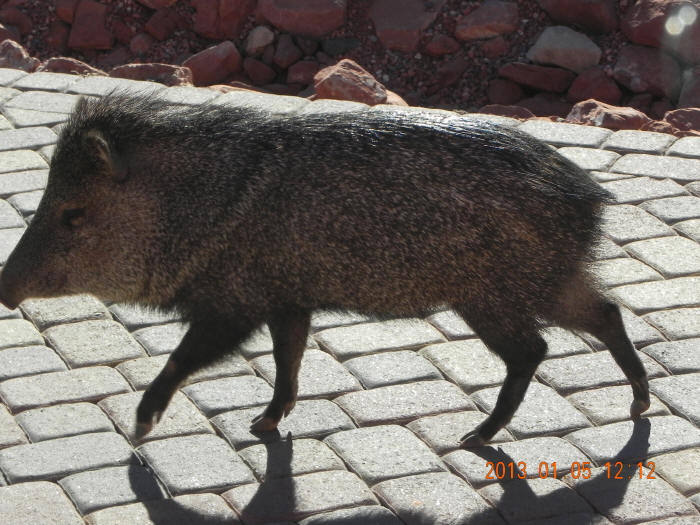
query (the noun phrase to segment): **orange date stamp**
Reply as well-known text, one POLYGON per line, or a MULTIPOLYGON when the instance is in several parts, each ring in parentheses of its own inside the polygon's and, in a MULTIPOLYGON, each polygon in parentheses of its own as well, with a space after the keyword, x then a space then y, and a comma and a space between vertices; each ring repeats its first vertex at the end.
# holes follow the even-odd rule
MULTIPOLYGON (((619 461, 607 462, 603 465, 605 469, 604 473, 607 479, 630 480, 634 477, 641 479, 656 479, 654 475, 655 464, 651 462, 626 463, 619 461), (643 468, 647 466, 647 472, 643 468)), ((544 479, 568 473, 575 479, 590 479, 592 475, 592 463, 587 461, 580 462, 576 461, 563 468, 568 472, 563 472, 556 462, 547 462, 541 461, 537 467, 537 476, 531 476, 544 479)), ((528 478, 528 468, 526 462, 492 462, 486 462, 487 472, 485 478, 489 480, 524 479, 528 478)))

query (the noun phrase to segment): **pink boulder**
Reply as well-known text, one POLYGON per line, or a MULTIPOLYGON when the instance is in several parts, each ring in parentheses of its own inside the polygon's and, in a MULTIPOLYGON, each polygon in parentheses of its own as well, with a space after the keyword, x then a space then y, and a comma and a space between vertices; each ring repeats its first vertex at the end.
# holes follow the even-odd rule
POLYGON ((76 59, 68 57, 54 57, 44 61, 36 71, 43 71, 61 73, 85 75, 97 75, 102 76, 107 75, 103 71, 76 59))
POLYGON ((278 66, 284 70, 302 58, 303 53, 294 43, 291 36, 286 34, 280 36, 272 60, 278 66))
POLYGON ((622 129, 627 129, 636 130, 652 120, 643 113, 633 108, 613 106, 591 99, 575 104, 566 118, 566 120, 573 123, 584 124, 617 130, 622 129))
POLYGON ((79 0, 55 0, 55 6, 56 14, 59 19, 70 24, 73 22, 74 14, 79 0))
POLYGON ((455 39, 443 34, 437 34, 425 46, 425 53, 431 56, 437 57, 456 52, 460 49, 460 44, 455 39))
POLYGON ((129 47, 132 53, 139 55, 142 55, 148 52, 154 43, 153 37, 146 33, 138 33, 134 35, 129 44, 129 47))
POLYGON ((504 116, 513 118, 524 119, 534 118, 535 116, 532 112, 525 108, 513 105, 507 105, 491 104, 481 107, 479 110, 480 113, 490 114, 504 116))
POLYGON ((559 97, 550 93, 539 93, 531 97, 525 98, 520 100, 517 105, 525 108, 532 112, 535 116, 544 117, 555 116, 562 117, 566 117, 572 109, 572 104, 563 100, 559 97))
POLYGON ((123 78, 137 80, 153 81, 169 86, 188 85, 192 84, 192 73, 190 69, 186 67, 159 63, 143 63, 141 64, 127 64, 115 67, 109 72, 111 77, 123 78))
POLYGON ((315 75, 319 69, 319 65, 316 61, 304 60, 295 63, 288 68, 287 73, 287 82, 291 84, 296 84, 307 85, 312 83, 315 75))
POLYGON ((524 93, 521 87, 516 83, 510 80, 497 78, 490 81, 488 85, 487 92, 488 99, 492 104, 505 105, 511 105, 523 98, 524 93))
POLYGON ((194 17, 193 30, 198 34, 207 38, 217 40, 238 38, 248 17, 255 11, 256 0, 191 0, 191 4, 196 10, 194 17))
POLYGON ((700 65, 686 71, 684 75, 684 79, 678 102, 678 108, 693 107, 700 107, 700 65))
POLYGON ((617 18, 615 0, 538 0, 539 5, 547 12, 554 21, 568 25, 578 26, 585 30, 596 33, 607 33, 617 29, 617 18))
POLYGON ((225 41, 210 47, 186 59, 182 65, 189 68, 192 72, 193 82, 195 86, 204 86, 219 83, 231 74, 240 70, 241 66, 241 56, 233 42, 229 41, 225 41))
POLYGON ((386 48, 407 52, 415 52, 422 33, 435 19, 445 0, 439 0, 432 2, 430 8, 426 10, 426 3, 422 0, 375 0, 369 11, 369 16, 374 25, 376 34, 379 39, 386 48))
POLYGON ((257 15, 281 30, 294 34, 318 38, 327 34, 340 27, 345 23, 347 6, 347 0, 258 0, 257 15))
POLYGON ((499 75, 505 78, 512 80, 518 84, 539 90, 560 93, 566 91, 571 84, 575 76, 573 72, 561 68, 541 66, 523 63, 510 63, 503 66, 499 69, 499 75))
POLYGON ((68 46, 72 49, 84 50, 89 49, 111 49, 114 38, 111 32, 106 28, 107 14, 107 6, 91 0, 81 0, 75 11, 69 39, 68 46))
POLYGON ((595 99, 610 104, 618 104, 621 98, 621 91, 616 82, 605 73, 601 67, 593 67, 578 75, 571 85, 567 93, 567 99, 572 102, 577 102, 589 99, 595 99))
POLYGON ((667 112, 664 117, 664 120, 676 128, 682 131, 690 130, 695 131, 700 131, 700 108, 683 108, 667 112))
POLYGON ((38 59, 31 57, 21 45, 13 40, 7 39, 0 43, 0 67, 19 69, 30 72, 35 70, 40 63, 38 59))
POLYGON ((179 14, 173 9, 163 8, 155 12, 146 23, 145 30, 155 38, 159 40, 164 40, 167 38, 179 28, 184 27, 184 22, 179 14))
POLYGON ((376 80, 373 76, 352 60, 345 59, 332 66, 327 67, 319 71, 314 78, 314 87, 317 98, 345 100, 360 102, 372 105, 384 103, 387 99, 387 92, 384 86, 376 80))
POLYGON ((276 76, 275 71, 268 65, 261 61, 251 57, 246 57, 243 62, 243 68, 246 73, 254 85, 262 85, 270 83, 276 76))
POLYGON ((45 38, 47 43, 53 51, 57 51, 61 53, 66 51, 70 30, 70 26, 59 20, 54 20, 50 25, 45 38))
POLYGON ((680 68, 677 62, 669 55, 657 49, 636 45, 627 45, 620 50, 613 72, 615 80, 635 93, 648 92, 658 96, 664 96, 674 100, 678 93, 680 85, 680 68))
POLYGON ((517 29, 519 21, 518 12, 518 5, 514 2, 506 2, 497 0, 493 0, 483 4, 458 21, 455 31, 455 37, 460 40, 471 40, 495 37, 496 36, 513 32, 517 29))
POLYGON ((497 36, 497 37, 482 41, 480 44, 481 49, 485 57, 490 58, 497 58, 503 56, 509 50, 509 45, 507 41, 501 36, 497 36))
POLYGON ((32 30, 33 24, 31 18, 26 14, 14 7, 3 7, 0 11, 0 22, 16 27, 22 35, 29 34, 32 30))

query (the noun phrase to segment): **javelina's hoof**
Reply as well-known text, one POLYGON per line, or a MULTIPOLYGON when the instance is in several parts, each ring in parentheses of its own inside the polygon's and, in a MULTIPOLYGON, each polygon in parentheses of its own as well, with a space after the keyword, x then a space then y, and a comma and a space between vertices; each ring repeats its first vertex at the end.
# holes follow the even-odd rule
POLYGON ((460 441, 460 448, 474 448, 482 446, 486 443, 485 439, 475 432, 472 432, 462 437, 460 441))
POLYGON ((272 431, 276 429, 279 421, 269 416, 267 416, 263 413, 253 419, 251 423, 251 430, 255 432, 265 432, 272 431))
POLYGON ((641 400, 635 399, 632 403, 630 407, 630 414, 633 419, 639 418, 643 412, 649 409, 650 405, 650 400, 641 400))

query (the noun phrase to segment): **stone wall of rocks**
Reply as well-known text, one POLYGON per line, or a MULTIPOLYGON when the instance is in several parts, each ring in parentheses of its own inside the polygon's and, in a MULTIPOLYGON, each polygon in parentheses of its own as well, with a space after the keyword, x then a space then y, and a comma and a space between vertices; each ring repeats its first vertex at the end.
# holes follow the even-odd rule
MULTIPOLYGON (((433 73, 436 91, 480 72, 478 60, 501 62, 496 75, 488 80, 488 103, 479 110, 523 118, 539 116, 622 129, 649 129, 683 135, 700 129, 700 95, 700 3, 696 0, 567 0, 457 2, 444 0, 376 0, 360 2, 374 39, 390 53, 421 54, 441 60, 433 73), (518 58, 505 60, 513 35, 522 32, 523 17, 532 15, 532 3, 548 23, 518 58), (602 49, 595 42, 609 34, 621 35, 624 40, 614 49, 602 49), (474 54, 472 44, 478 44, 479 53, 474 54)), ((0 0, 0 67, 92 74, 157 81, 169 85, 191 84, 219 89, 259 89, 282 94, 356 100, 368 103, 407 103, 381 83, 391 84, 391 79, 372 77, 367 64, 342 59, 345 53, 363 43, 355 38, 328 38, 348 24, 354 2, 345 0, 55 0, 55 14, 46 30, 46 42, 62 54, 40 62, 22 47, 32 35, 32 19, 27 13, 37 9, 35 0, 0 0), (146 63, 133 57, 147 56, 150 48, 185 29, 211 41, 210 46, 175 63, 146 63), (131 8, 148 9, 146 24, 134 25, 128 17, 111 16, 117 3, 127 14, 131 8), (103 65, 100 69, 71 57, 75 52, 87 57, 99 55, 103 65)))

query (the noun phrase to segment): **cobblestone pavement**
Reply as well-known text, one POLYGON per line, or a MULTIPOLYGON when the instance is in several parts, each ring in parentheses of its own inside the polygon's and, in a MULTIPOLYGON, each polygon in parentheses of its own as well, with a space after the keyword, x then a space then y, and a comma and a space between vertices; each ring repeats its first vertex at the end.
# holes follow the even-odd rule
MULTIPOLYGON (((88 296, 26 301, 18 311, 0 310, 0 520, 1 524, 186 524, 205 523, 398 524, 527 523, 532 525, 654 523, 680 525, 700 524, 700 139, 637 131, 614 131, 535 120, 524 122, 488 117, 531 133, 593 173, 594 177, 617 196, 619 204, 609 207, 598 272, 612 295, 625 305, 625 322, 651 377, 652 404, 648 416, 635 423, 628 419, 631 389, 605 349, 593 339, 552 328, 547 335, 551 349, 514 420, 496 436, 496 445, 474 450, 457 450, 457 439, 483 419, 493 405, 505 369, 455 314, 446 310, 422 319, 375 322, 357 315, 316 314, 301 372, 300 402, 275 435, 252 435, 248 424, 270 398, 274 371, 269 334, 264 330, 243 346, 242 353, 197 374, 178 392, 160 424, 142 443, 134 439, 134 411, 142 393, 184 333, 178 320, 117 305, 105 305, 88 296)), ((248 92, 221 94, 206 89, 172 88, 124 80, 0 69, 0 265, 4 262, 38 206, 57 130, 80 94, 98 96, 115 87, 158 90, 158 95, 176 102, 247 104, 282 112, 389 110, 347 103, 266 96, 248 92)))

